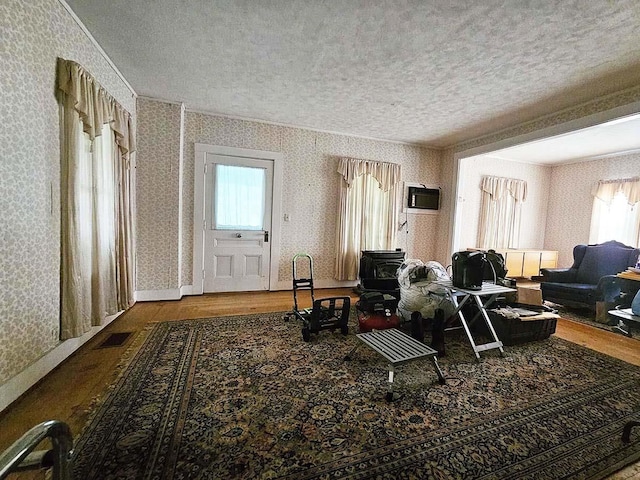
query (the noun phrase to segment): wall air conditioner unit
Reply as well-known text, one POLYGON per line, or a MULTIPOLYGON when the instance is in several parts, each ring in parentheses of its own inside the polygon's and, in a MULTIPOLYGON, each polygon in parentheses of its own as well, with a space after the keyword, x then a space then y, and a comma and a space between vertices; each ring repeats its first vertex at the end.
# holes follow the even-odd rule
POLYGON ((437 214, 440 208, 441 196, 441 188, 437 186, 405 182, 403 194, 403 213, 433 214, 437 214))

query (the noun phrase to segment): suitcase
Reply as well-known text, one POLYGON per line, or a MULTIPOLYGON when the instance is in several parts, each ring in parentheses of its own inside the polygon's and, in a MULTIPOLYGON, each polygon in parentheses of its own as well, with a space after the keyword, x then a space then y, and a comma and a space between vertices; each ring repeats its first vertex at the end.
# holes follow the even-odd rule
POLYGON ((359 331, 362 333, 369 332, 373 330, 382 330, 392 328, 398 328, 400 324, 400 319, 396 314, 376 313, 371 313, 359 310, 358 313, 358 317, 359 331))

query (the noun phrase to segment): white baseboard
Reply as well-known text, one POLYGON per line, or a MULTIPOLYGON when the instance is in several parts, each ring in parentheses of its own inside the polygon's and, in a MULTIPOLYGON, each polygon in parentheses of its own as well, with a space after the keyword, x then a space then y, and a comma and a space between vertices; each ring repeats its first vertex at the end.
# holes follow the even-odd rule
MULTIPOLYGON (((358 281, 340 281, 333 279, 325 279, 323 280, 314 280, 314 289, 337 288, 351 288, 357 286, 358 281)), ((293 290, 292 281, 291 279, 286 281, 280 281, 276 282, 274 291, 289 290, 293 290)))
MULTIPOLYGON (((135 291, 135 298, 136 302, 155 301, 178 300, 187 295, 201 295, 203 292, 194 292, 192 285, 186 285, 177 289, 153 290, 135 291)), ((331 288, 351 288, 357 286, 357 281, 341 281, 330 279, 318 280, 314 282, 314 288, 318 289, 331 288)), ((292 280, 286 281, 279 281, 275 283, 275 288, 270 291, 292 290, 292 280)))
POLYGON ((199 295, 202 293, 200 292, 196 292, 192 291, 194 290, 192 285, 185 285, 180 287, 180 292, 181 296, 192 295, 199 295))
POLYGON ((135 300, 140 302, 149 301, 175 300, 179 300, 182 296, 181 290, 177 288, 176 289, 154 290, 135 291, 135 300))
MULTIPOLYGON (((22 395, 84 344, 98 333, 122 313, 122 312, 106 318, 103 325, 95 327, 81 337, 70 339, 63 342, 18 374, 0 386, 0 412, 22 395)), ((135 291, 135 301, 148 301, 178 300, 185 295, 194 295, 191 284, 177 289, 153 290, 135 291)), ((350 288, 357 285, 357 281, 340 281, 328 279, 314 281, 314 288, 318 289, 329 288, 350 288)), ((276 282, 275 291, 292 290, 292 280, 276 282)))
POLYGON ((181 299, 183 296, 201 294, 201 292, 194 293, 192 285, 185 285, 177 289, 152 290, 136 291, 135 296, 136 301, 154 301, 177 300, 181 299))
POLYGON ((117 314, 107 317, 103 325, 92 327, 91 330, 80 337, 69 339, 62 342, 53 349, 37 360, 32 364, 0 386, 0 412, 1 412, 70 356, 73 353, 118 317, 122 312, 117 313, 117 314))

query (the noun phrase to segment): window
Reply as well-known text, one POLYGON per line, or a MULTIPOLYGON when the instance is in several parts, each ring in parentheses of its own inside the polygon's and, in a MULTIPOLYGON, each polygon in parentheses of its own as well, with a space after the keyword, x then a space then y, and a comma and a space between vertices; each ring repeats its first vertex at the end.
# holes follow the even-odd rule
POLYGON ((520 225, 522 204, 526 199, 527 191, 527 183, 523 180, 499 177, 484 176, 480 187, 482 191, 478 239, 478 246, 484 249, 519 248, 520 225))
POLYGON ((341 158, 338 171, 342 175, 340 203, 340 210, 338 216, 338 224, 337 253, 335 267, 335 278, 339 280, 357 280, 360 254, 364 250, 385 250, 394 248, 398 209, 396 192, 400 179, 400 166, 392 163, 377 162, 355 159, 341 158))
POLYGON ((215 173, 215 215, 214 224, 216 229, 229 230, 263 230, 265 206, 266 171, 260 168, 216 164, 215 173))
POLYGON ((636 247, 640 246, 640 178, 635 178, 628 179, 601 181, 597 183, 593 191, 594 198, 591 221, 589 243, 600 243, 611 240, 616 240, 625 244, 636 247))
POLYGON ((58 58, 58 84, 57 93, 61 111, 61 295, 60 336, 62 340, 83 335, 94 325, 101 325, 106 317, 132 305, 134 272, 132 173, 130 159, 135 147, 131 117, 79 64, 58 58))

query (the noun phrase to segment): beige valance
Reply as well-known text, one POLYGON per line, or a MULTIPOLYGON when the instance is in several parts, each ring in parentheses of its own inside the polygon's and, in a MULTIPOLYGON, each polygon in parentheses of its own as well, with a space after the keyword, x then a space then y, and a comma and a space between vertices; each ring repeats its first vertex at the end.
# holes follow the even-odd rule
POLYGON ((502 177, 488 176, 483 176, 481 183, 481 189, 491 195, 492 200, 496 201, 502 198, 502 196, 508 194, 514 198, 518 202, 525 202, 527 195, 527 182, 523 180, 502 177))
POLYGON ((108 122, 115 135, 116 142, 123 156, 135 151, 135 134, 132 122, 131 116, 82 66, 75 62, 58 58, 57 67, 57 88, 66 94, 64 97, 65 107, 74 109, 78 112, 83 123, 83 129, 92 140, 101 134, 102 125, 108 122))
POLYGON ((609 180, 602 180, 596 183, 592 190, 592 195, 608 204, 613 200, 614 196, 620 192, 624 195, 629 205, 633 206, 640 201, 640 177, 633 177, 633 178, 609 180))
POLYGON ((378 182, 382 190, 387 192, 401 180, 401 167, 399 164, 342 157, 339 162, 338 171, 344 178, 347 185, 350 187, 354 179, 363 174, 368 174, 374 177, 378 182))

